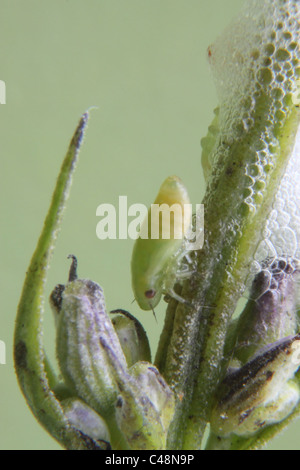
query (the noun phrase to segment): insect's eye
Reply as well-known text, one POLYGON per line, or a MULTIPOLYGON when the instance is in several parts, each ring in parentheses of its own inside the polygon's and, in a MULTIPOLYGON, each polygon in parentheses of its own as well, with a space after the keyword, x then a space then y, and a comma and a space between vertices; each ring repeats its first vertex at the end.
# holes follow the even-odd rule
POLYGON ((156 291, 153 289, 152 289, 145 291, 145 293, 144 294, 146 298, 151 299, 156 295, 156 291))

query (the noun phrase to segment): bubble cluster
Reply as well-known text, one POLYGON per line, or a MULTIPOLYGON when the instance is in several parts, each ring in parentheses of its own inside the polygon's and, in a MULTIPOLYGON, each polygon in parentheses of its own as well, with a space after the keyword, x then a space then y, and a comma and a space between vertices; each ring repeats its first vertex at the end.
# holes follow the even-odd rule
MULTIPOLYGON (((276 195, 269 215, 263 228, 262 234, 263 238, 259 245, 255 254, 255 260, 253 264, 253 270, 267 269, 263 265, 262 260, 268 259, 278 263, 281 260, 292 260, 293 265, 298 265, 300 262, 300 166, 300 128, 299 128, 294 148, 292 154, 276 195)), ((270 278, 270 286, 273 276, 273 274, 270 278)), ((273 270, 269 270, 271 274, 273 270)))
POLYGON ((259 272, 254 279, 251 286, 250 299, 257 300, 263 296, 267 292, 271 292, 278 301, 282 301, 282 292, 285 288, 282 289, 282 284, 286 283, 288 279, 295 281, 299 281, 300 269, 300 262, 294 258, 284 256, 286 257, 268 258, 259 263, 259 272))
MULTIPOLYGON (((270 181, 272 170, 280 156, 282 135, 289 116, 299 103, 300 75, 300 2, 292 0, 248 0, 238 17, 224 32, 209 49, 208 57, 217 89, 220 107, 215 111, 215 117, 206 137, 202 141, 202 162, 205 178, 209 179, 212 173, 217 176, 223 171, 223 162, 234 153, 232 149, 233 142, 240 152, 246 152, 247 165, 244 175, 238 183, 240 188, 240 198, 235 202, 253 213, 263 200, 265 189, 270 181)), ((284 176, 282 180, 271 211, 262 230, 262 240, 257 249, 248 282, 254 281, 254 274, 262 270, 270 272, 269 288, 276 290, 273 263, 297 263, 300 259, 300 129, 284 176), (265 265, 264 260, 271 260, 270 269, 265 265)))
POLYGON ((297 82, 300 72, 299 32, 300 4, 292 0, 249 0, 239 16, 224 32, 209 49, 208 55, 217 89, 220 106, 206 136, 202 141, 202 162, 205 178, 208 179, 213 168, 216 173, 221 170, 224 154, 234 143, 248 139, 247 154, 248 163, 244 180, 239 182, 243 195, 243 202, 253 211, 262 200, 267 181, 280 147, 280 132, 294 104, 297 93, 297 82))

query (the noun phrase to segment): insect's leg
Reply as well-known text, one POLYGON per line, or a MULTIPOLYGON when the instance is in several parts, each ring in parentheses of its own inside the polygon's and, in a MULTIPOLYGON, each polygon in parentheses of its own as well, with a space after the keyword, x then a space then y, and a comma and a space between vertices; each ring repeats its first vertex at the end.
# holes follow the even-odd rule
POLYGON ((167 293, 169 296, 176 300, 180 303, 187 305, 191 305, 191 304, 178 294, 177 294, 173 288, 169 288, 167 293))
POLYGON ((187 269, 183 270, 179 270, 176 274, 176 280, 182 280, 190 278, 194 271, 186 270, 187 269))
POLYGON ((187 263, 191 265, 195 263, 194 262, 191 257, 189 253, 190 252, 186 252, 184 255, 184 256, 186 259, 187 263))
POLYGON ((176 279, 182 280, 191 277, 195 272, 194 268, 193 270, 193 265, 188 262, 189 264, 184 263, 180 264, 178 269, 176 273, 176 279))
MULTIPOLYGON (((181 296, 175 292, 173 288, 169 288, 166 294, 168 295, 179 302, 187 306, 192 307, 192 303, 188 301, 181 296)), ((200 308, 213 309, 216 307, 212 306, 201 305, 200 308)))

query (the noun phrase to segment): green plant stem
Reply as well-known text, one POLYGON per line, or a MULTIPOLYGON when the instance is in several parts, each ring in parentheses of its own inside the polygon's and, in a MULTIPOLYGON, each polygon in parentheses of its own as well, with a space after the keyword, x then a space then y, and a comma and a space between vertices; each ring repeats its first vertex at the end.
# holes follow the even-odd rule
MULTIPOLYGON (((248 148, 255 147, 261 135, 269 106, 268 97, 263 93, 257 103, 255 121, 252 134, 247 134, 232 146, 228 155, 225 148, 219 152, 222 160, 216 166, 220 171, 211 178, 203 203, 205 207, 205 246, 198 256, 197 274, 183 286, 182 296, 194 307, 188 308, 183 305, 177 305, 172 333, 167 347, 158 348, 167 352, 163 373, 169 383, 181 398, 178 402, 169 434, 169 447, 179 449, 200 449, 203 433, 209 418, 210 409, 213 395, 223 373, 223 351, 226 332, 238 301, 243 292, 251 261, 261 237, 258 227, 262 227, 270 211, 271 205, 292 152, 300 120, 299 108, 292 107, 283 128, 274 123, 274 133, 278 139, 279 143, 274 160, 274 166, 266 177, 267 186, 262 199, 257 203, 255 212, 250 211, 245 204, 241 183, 245 177, 247 167, 254 163, 252 154, 248 152, 248 148)), ((167 317, 174 317, 174 303, 167 309, 167 317)), ((155 362, 160 363, 161 359, 157 357, 155 362)), ((162 338, 167 334, 163 332, 162 338)))

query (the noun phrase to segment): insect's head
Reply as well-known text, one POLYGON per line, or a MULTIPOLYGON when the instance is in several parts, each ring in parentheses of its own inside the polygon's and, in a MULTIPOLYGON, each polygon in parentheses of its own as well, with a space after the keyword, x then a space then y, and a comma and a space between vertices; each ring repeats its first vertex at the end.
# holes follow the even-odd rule
POLYGON ((141 309, 146 310, 153 310, 157 305, 159 303, 162 296, 162 292, 160 283, 152 280, 150 283, 148 278, 146 283, 143 279, 141 283, 140 281, 139 289, 135 289, 135 299, 139 305, 141 309))

